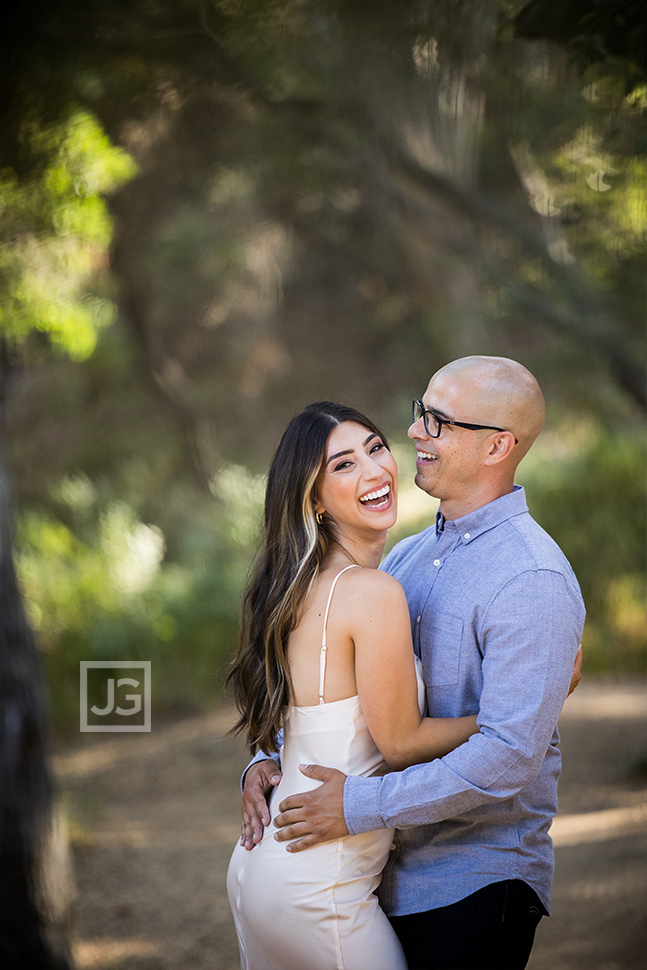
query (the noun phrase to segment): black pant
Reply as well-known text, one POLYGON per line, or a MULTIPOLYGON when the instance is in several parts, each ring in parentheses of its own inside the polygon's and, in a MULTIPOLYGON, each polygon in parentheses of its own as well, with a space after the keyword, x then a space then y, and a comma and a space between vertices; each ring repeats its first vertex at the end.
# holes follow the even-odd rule
POLYGON ((489 885, 454 904, 420 913, 391 918, 391 923, 401 942, 410 970, 524 970, 533 945, 536 928, 545 911, 536 893, 525 883, 519 880, 506 880, 489 885))

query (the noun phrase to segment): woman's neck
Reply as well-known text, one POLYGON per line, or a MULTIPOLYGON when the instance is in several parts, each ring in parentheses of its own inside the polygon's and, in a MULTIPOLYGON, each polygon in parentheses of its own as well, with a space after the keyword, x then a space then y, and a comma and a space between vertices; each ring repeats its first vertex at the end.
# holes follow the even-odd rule
POLYGON ((325 567, 342 569, 345 565, 354 564, 367 568, 377 568, 381 560, 386 539, 386 532, 368 540, 349 536, 341 536, 332 543, 325 560, 325 567))

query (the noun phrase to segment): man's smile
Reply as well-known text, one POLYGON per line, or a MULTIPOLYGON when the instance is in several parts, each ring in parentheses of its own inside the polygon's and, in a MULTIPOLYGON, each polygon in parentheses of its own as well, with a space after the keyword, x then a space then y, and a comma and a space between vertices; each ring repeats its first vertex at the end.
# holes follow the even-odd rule
POLYGON ((438 459, 439 455, 426 452, 416 448, 416 453, 417 461, 423 463, 428 463, 438 459))

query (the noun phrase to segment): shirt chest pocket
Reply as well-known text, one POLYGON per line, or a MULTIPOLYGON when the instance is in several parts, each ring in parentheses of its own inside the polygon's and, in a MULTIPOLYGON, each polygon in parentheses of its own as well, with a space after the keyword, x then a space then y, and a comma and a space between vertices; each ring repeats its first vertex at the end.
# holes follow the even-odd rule
POLYGON ((452 686, 458 683, 461 650, 463 634, 463 619, 454 615, 441 612, 429 606, 421 615, 419 626, 419 651, 423 666, 426 687, 452 686))

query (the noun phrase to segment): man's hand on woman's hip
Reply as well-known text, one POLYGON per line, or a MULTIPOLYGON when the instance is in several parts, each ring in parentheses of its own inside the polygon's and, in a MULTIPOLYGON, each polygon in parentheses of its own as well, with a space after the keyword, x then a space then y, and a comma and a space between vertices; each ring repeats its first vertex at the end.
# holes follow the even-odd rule
POLYGON ((274 822, 278 830, 275 836, 276 841, 291 843, 286 846, 287 851, 296 852, 320 843, 343 837, 349 834, 344 818, 343 807, 343 792, 346 775, 336 769, 314 765, 300 765, 300 769, 305 776, 324 782, 320 786, 307 792, 290 795, 279 804, 280 814, 275 817, 274 822))

